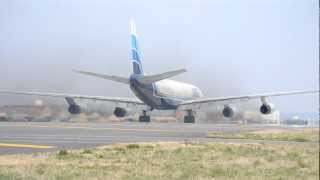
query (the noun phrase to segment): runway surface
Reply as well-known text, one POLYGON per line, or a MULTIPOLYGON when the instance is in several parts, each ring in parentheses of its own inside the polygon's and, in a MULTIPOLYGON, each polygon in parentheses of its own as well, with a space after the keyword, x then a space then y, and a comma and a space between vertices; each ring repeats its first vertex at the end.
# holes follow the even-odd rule
POLYGON ((188 141, 219 141, 226 142, 231 140, 219 139, 212 139, 206 138, 208 132, 217 132, 215 131, 232 132, 247 131, 270 128, 280 128, 277 126, 250 125, 228 125, 206 124, 194 124, 172 123, 86 123, 77 123, 31 122, 0 122, 0 154, 10 154, 29 153, 51 151, 62 149, 87 148, 102 145, 120 143, 154 142, 188 141))

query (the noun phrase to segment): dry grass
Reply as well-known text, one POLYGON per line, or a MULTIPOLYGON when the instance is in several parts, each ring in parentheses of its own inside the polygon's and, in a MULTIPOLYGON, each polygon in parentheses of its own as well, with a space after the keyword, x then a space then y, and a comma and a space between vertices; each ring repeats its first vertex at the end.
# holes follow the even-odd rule
POLYGON ((58 152, 27 155, 16 155, 0 156, 0 179, 90 179, 134 179, 138 180, 149 179, 179 179, 183 180, 188 179, 318 179, 319 175, 319 147, 316 143, 310 144, 293 145, 275 144, 271 145, 263 144, 232 144, 210 143, 157 143, 155 144, 145 143, 143 144, 127 144, 113 145, 89 149, 67 151, 63 150, 58 152))
POLYGON ((217 132, 211 133, 207 136, 212 138, 216 138, 237 139, 243 139, 264 140, 268 140, 285 141, 306 142, 319 142, 319 129, 272 129, 256 131, 251 132, 229 133, 223 133, 217 132))

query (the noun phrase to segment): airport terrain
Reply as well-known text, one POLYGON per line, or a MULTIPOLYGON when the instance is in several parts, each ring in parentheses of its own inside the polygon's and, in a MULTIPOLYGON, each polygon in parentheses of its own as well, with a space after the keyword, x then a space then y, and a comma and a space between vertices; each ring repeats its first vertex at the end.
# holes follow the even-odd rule
POLYGON ((0 145, 0 179, 319 179, 319 128, 294 128, 260 125, 233 125, 157 123, 35 123, 0 123, 0 145))

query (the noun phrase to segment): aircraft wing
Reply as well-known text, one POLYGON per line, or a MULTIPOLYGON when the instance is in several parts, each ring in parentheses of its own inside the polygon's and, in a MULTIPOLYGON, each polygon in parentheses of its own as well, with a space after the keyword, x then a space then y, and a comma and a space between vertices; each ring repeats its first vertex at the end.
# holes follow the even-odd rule
POLYGON ((12 91, 0 91, 0 94, 9 94, 28 95, 42 96, 51 97, 70 98, 79 99, 96 100, 109 102, 120 103, 124 103, 136 105, 145 105, 143 102, 137 99, 125 98, 115 97, 97 96, 78 95, 70 94, 51 93, 34 92, 30 92, 12 91))
POLYGON ((207 105, 213 103, 224 102, 227 104, 237 101, 246 101, 254 99, 261 99, 262 102, 265 102, 266 97, 283 96, 293 95, 302 94, 312 94, 319 93, 319 90, 311 90, 309 91, 297 91, 285 92, 269 93, 263 94, 249 95, 225 97, 211 98, 195 100, 186 101, 180 104, 178 108, 181 109, 196 108, 194 107, 199 108, 203 105, 207 105))

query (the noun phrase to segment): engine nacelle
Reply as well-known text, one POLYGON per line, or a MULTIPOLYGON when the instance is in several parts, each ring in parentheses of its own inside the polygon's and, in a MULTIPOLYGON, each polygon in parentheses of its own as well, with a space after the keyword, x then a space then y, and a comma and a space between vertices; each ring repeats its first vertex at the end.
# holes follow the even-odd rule
POLYGON ((260 112, 265 115, 270 114, 273 112, 274 112, 274 105, 270 103, 264 103, 266 104, 262 104, 260 108, 260 112))
POLYGON ((81 113, 81 109, 79 105, 75 104, 73 104, 69 106, 68 111, 72 114, 80 114, 81 113))
POLYGON ((127 109, 119 107, 116 107, 114 111, 113 110, 113 114, 117 117, 124 117, 128 115, 129 113, 127 109))
POLYGON ((224 109, 223 109, 222 113, 225 118, 232 118, 233 117, 235 113, 235 109, 229 106, 230 105, 225 105, 224 109))

